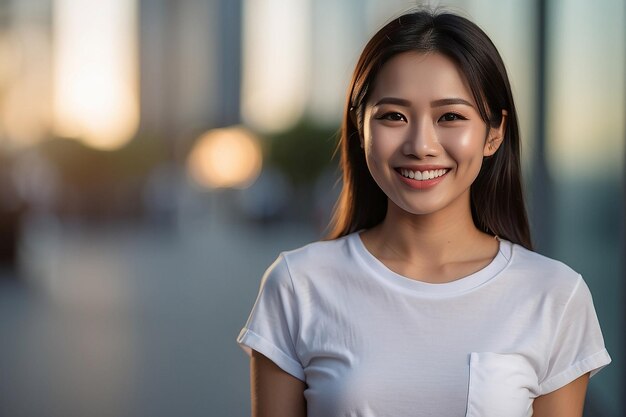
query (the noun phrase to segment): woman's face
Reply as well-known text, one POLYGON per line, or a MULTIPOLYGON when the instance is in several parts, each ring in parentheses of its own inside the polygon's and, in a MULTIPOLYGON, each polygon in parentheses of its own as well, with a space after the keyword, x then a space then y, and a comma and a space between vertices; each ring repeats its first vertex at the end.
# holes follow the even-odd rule
POLYGON ((481 118, 468 85, 453 61, 440 53, 427 53, 407 52, 395 56, 384 65, 376 77, 372 91, 366 104, 362 142, 368 167, 375 181, 393 204, 412 214, 430 214, 456 203, 469 210, 469 189, 480 170, 483 157, 491 155, 497 150, 504 133, 505 117, 500 128, 487 130, 486 124, 481 118))

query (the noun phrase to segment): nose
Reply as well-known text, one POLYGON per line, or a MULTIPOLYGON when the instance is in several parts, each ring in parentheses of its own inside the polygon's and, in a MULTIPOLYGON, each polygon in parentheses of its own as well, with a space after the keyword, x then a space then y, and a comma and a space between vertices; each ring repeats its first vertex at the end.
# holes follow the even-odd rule
POLYGON ((417 157, 419 159, 423 159, 432 156, 438 156, 441 151, 441 147, 437 137, 436 131, 432 123, 424 122, 422 123, 416 123, 407 130, 407 135, 404 142, 403 151, 405 155, 417 157))

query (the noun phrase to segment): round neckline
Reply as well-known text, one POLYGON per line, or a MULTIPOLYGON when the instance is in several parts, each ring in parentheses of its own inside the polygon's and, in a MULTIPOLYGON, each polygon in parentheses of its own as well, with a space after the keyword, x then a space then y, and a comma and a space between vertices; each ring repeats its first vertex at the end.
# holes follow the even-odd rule
POLYGON ((360 236, 361 230, 350 235, 348 240, 359 260, 369 269, 373 271, 375 277, 393 285, 427 296, 448 296, 468 292, 483 285, 497 276, 508 266, 512 258, 514 245, 510 241, 499 238, 499 249, 495 257, 483 268, 467 276, 445 283, 430 283, 410 278, 393 271, 371 253, 365 246, 360 236))

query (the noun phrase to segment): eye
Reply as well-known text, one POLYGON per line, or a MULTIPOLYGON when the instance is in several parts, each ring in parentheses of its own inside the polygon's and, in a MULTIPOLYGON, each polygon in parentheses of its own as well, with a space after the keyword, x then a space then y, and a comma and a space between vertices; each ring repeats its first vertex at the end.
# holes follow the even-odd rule
POLYGON ((402 121, 406 122, 407 120, 403 114, 396 112, 389 112, 381 115, 376 118, 381 120, 398 121, 402 121))
POLYGON ((460 120, 467 120, 466 118, 461 115, 456 113, 448 112, 441 116, 439 120, 441 122, 450 122, 460 120))

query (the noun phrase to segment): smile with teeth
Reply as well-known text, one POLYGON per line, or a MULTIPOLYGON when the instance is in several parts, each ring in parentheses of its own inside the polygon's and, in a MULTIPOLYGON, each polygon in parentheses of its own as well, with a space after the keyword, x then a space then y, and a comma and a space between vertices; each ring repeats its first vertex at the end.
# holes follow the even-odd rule
POLYGON ((442 169, 423 171, 413 171, 405 168, 401 168, 397 171, 403 176, 407 178, 418 180, 428 180, 436 178, 441 176, 447 173, 450 169, 442 169))

